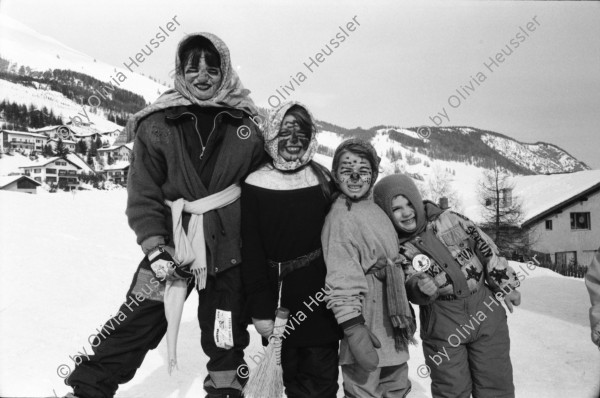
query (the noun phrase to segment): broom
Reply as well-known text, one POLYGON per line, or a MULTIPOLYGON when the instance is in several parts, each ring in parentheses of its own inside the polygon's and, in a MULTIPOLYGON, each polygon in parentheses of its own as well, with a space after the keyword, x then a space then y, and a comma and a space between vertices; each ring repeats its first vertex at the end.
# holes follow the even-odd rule
POLYGON ((265 355, 256 368, 250 374, 248 381, 243 390, 244 397, 249 398, 281 398, 283 395, 283 374, 281 364, 281 348, 283 335, 289 314, 289 310, 280 306, 277 310, 274 325, 273 333, 269 338, 269 343, 265 351, 265 355))

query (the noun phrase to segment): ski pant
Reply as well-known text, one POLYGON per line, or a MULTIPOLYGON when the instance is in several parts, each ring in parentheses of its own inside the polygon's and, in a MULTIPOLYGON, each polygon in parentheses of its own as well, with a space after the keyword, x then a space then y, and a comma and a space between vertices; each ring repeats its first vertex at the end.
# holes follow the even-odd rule
POLYGON ((411 389, 411 383, 408 377, 408 364, 404 363, 399 365, 380 367, 372 372, 368 372, 361 368, 358 364, 342 365, 342 370, 344 381, 344 392, 346 398, 402 398, 407 396, 411 389))
MULTIPOLYGON (((74 394, 81 398, 110 398, 114 396, 119 384, 124 384, 131 380, 142 363, 148 351, 157 347, 166 332, 167 326, 162 298, 164 294, 164 283, 159 283, 150 269, 148 260, 144 257, 135 274, 125 302, 120 308, 118 314, 109 320, 99 332, 92 344, 94 354, 83 360, 64 382, 73 387, 74 394)), ((242 315, 243 302, 240 267, 234 267, 215 276, 208 276, 206 286, 199 294, 198 320, 200 324, 202 349, 209 358, 207 365, 208 375, 205 380, 204 387, 208 394, 229 394, 233 397, 239 395, 245 380, 238 377, 237 372, 238 367, 245 363, 243 350, 249 345, 249 336, 245 320, 242 315), (216 309, 231 311, 234 347, 230 349, 224 349, 216 346, 213 335, 216 309)), ((188 289, 188 296, 195 285, 191 283, 188 289)))
POLYGON ((512 368, 509 354, 510 344, 506 313, 502 305, 484 284, 477 292, 466 298, 445 301, 438 299, 431 304, 421 307, 420 320, 425 360, 430 372, 432 397, 437 398, 453 397, 468 398, 471 394, 475 398, 500 397, 514 397, 514 390, 512 368))
POLYGON ((327 345, 312 347, 287 347, 284 341, 282 349, 282 360, 283 380, 287 398, 335 398, 338 390, 338 377, 339 373, 338 368, 338 349, 339 343, 335 342, 327 345))

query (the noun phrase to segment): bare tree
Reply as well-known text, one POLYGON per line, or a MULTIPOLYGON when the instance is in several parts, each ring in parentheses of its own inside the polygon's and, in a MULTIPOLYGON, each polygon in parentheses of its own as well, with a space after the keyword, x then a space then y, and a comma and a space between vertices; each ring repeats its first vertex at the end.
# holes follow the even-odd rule
POLYGON ((459 197, 458 193, 452 186, 453 175, 446 169, 444 169, 438 164, 434 164, 431 170, 432 172, 424 190, 428 199, 437 203, 439 203, 440 198, 444 197, 448 198, 448 206, 459 213, 465 212, 463 210, 462 202, 459 197))
POLYGON ((520 198, 513 196, 514 183, 511 182, 511 175, 497 165, 493 169, 485 171, 479 183, 479 199, 482 206, 482 226, 494 241, 502 253, 506 255, 511 252, 523 253, 529 249, 531 243, 527 232, 520 227, 524 219, 524 215, 520 198))

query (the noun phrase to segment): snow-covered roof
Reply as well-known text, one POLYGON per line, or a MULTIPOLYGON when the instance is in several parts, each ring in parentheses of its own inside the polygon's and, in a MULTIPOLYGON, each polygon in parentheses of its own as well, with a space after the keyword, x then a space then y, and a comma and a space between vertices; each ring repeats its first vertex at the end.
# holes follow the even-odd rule
POLYGON ((21 179, 27 179, 39 186, 42 184, 27 176, 21 175, 16 175, 14 176, 0 176, 0 189, 4 188, 12 183, 21 179))
POLYGON ((42 158, 35 163, 32 163, 27 166, 23 166, 18 168, 23 169, 38 168, 43 167, 58 160, 65 160, 71 163, 80 169, 86 172, 95 172, 85 161, 75 154, 69 153, 65 159, 59 158, 61 157, 42 158))
POLYGON ((549 212, 555 211, 568 204, 582 194, 599 189, 600 189, 600 170, 588 170, 572 173, 545 175, 521 176, 513 177, 512 181, 514 182, 513 197, 518 198, 523 202, 524 219, 523 225, 529 224, 539 218, 544 216, 549 212))
POLYGON ((63 125, 53 125, 51 126, 47 126, 39 128, 28 128, 29 132, 37 133, 42 132, 55 130, 63 125))
POLYGON ((67 126, 76 136, 81 137, 87 137, 98 134, 102 134, 99 130, 94 127, 90 125, 86 125, 68 124, 68 126, 67 126))
POLYGON ((120 161, 111 165, 104 167, 104 171, 122 170, 130 166, 130 163, 126 161, 120 161))
POLYGON ((40 134, 39 134, 28 132, 19 131, 9 130, 4 129, 0 131, 11 134, 22 135, 40 138, 47 138, 47 136, 40 134))
POLYGON ((131 142, 131 143, 115 145, 112 145, 108 147, 99 148, 98 151, 113 151, 119 149, 119 148, 124 146, 130 150, 133 150, 133 142, 131 142))

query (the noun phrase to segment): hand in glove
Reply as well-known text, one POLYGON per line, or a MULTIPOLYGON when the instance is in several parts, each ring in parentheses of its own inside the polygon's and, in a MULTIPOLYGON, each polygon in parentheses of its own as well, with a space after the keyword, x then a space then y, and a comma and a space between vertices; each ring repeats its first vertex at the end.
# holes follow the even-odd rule
POLYGON ((147 254, 147 257, 150 262, 150 266, 157 279, 162 280, 186 279, 193 276, 189 271, 189 266, 180 266, 174 258, 174 249, 168 246, 159 246, 147 254))
POLYGON ((347 339, 350 350, 359 366, 361 366, 365 371, 370 372, 376 370, 379 364, 379 358, 375 348, 380 348, 381 344, 375 335, 366 327, 364 323, 357 323, 343 330, 347 339))
POLYGON ((252 321, 258 333, 263 337, 267 339, 273 334, 274 325, 274 321, 269 319, 260 319, 252 318, 252 321))

